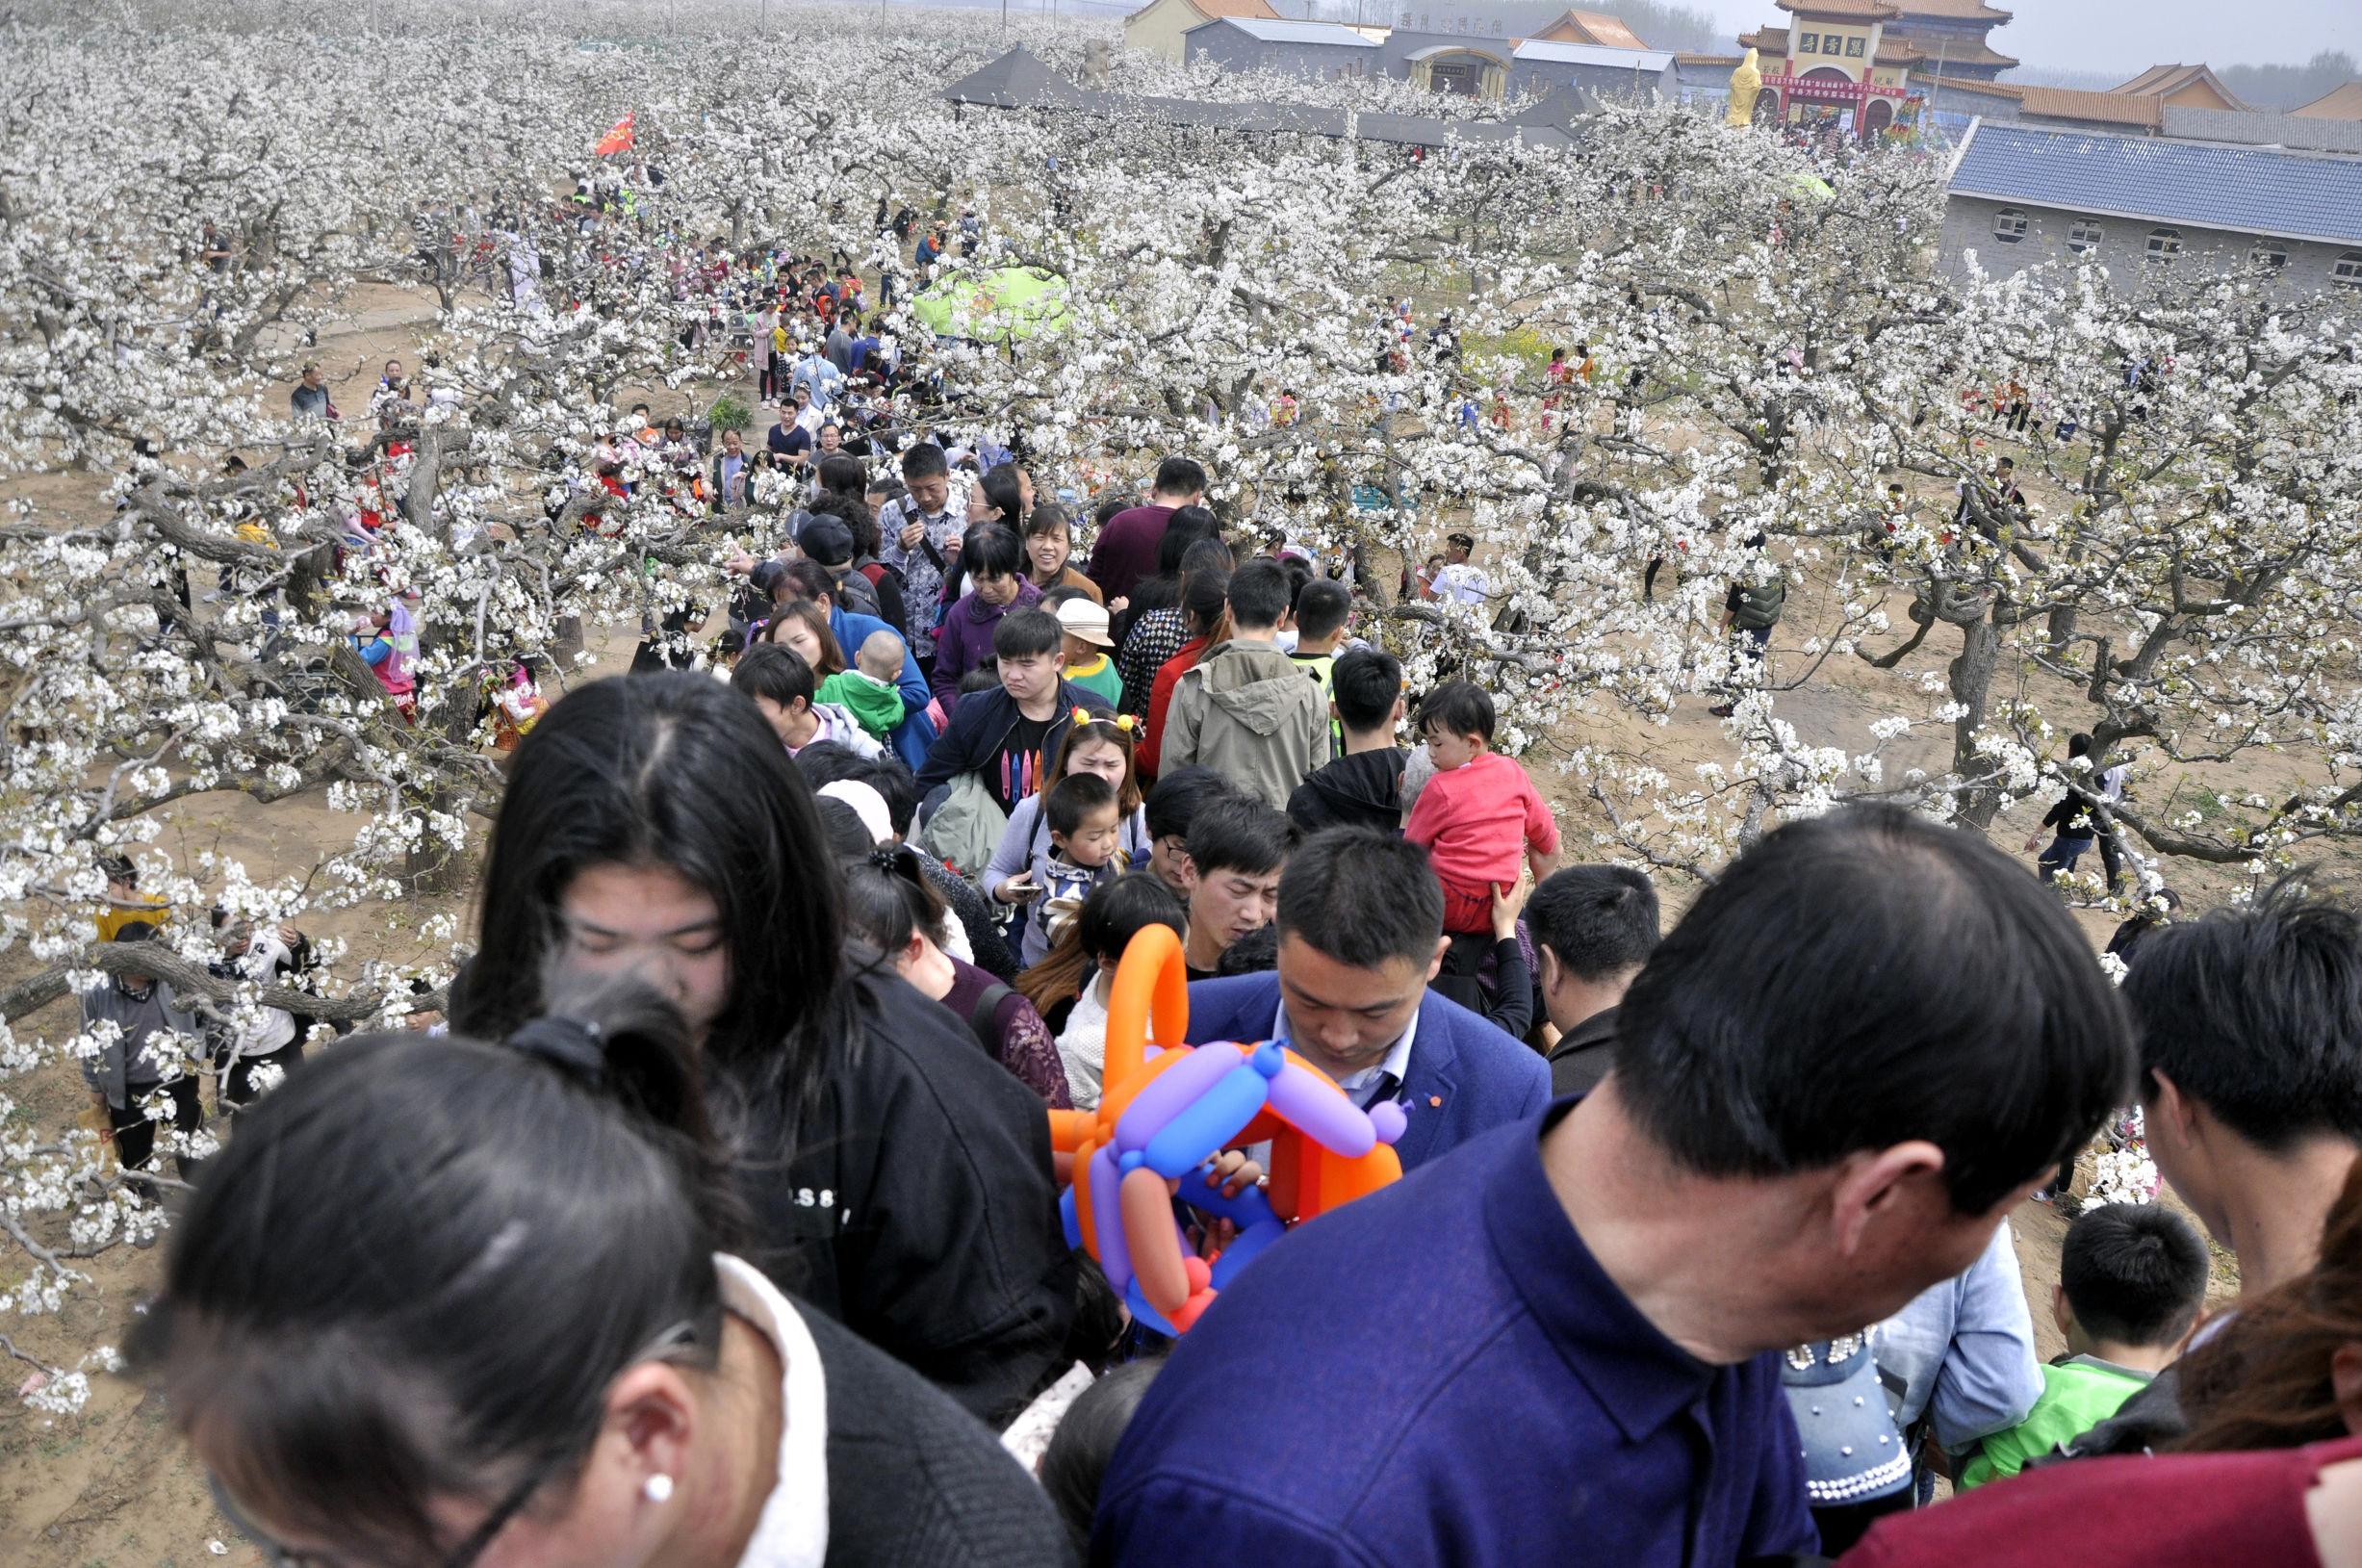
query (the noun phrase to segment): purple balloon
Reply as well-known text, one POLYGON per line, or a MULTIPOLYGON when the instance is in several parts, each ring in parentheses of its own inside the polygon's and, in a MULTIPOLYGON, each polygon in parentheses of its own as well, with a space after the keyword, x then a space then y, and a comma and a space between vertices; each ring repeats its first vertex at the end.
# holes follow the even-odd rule
POLYGON ((1385 1100, 1372 1107, 1366 1113, 1372 1122, 1377 1141, 1390 1146, 1397 1143, 1407 1127, 1407 1114, 1399 1100, 1385 1100))
POLYGON ((1115 1148, 1103 1145, 1095 1151, 1091 1162, 1090 1175, 1099 1264, 1115 1289, 1122 1293, 1135 1276, 1120 1207, 1120 1186, 1122 1174, 1115 1148))
POLYGON ((1378 1140, 1371 1119, 1328 1081, 1314 1074, 1313 1070, 1292 1060, 1270 1084, 1270 1106, 1317 1144, 1349 1160, 1367 1154, 1378 1140))
POLYGON ((1135 1097, 1117 1123, 1114 1144, 1120 1152, 1142 1150, 1177 1115, 1195 1102, 1217 1081, 1243 1063, 1235 1047, 1225 1044, 1199 1045, 1191 1050, 1191 1059, 1163 1071, 1135 1097))

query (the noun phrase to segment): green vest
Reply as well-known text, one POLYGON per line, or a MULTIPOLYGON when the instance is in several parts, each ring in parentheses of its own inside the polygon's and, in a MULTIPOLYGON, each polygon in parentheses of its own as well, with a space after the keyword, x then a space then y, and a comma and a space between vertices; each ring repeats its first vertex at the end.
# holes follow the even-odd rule
POLYGON ((1775 576, 1765 582, 1746 584, 1740 588, 1733 624, 1741 630, 1765 630, 1776 625, 1784 608, 1785 588, 1784 578, 1775 576))
POLYGON ((1996 1478, 2016 1475, 2029 1460, 2047 1454, 2059 1444, 2071 1441, 2116 1414, 2124 1403, 2150 1381, 2150 1377, 2089 1355, 2042 1367, 2044 1391, 2025 1420, 2015 1427, 1984 1438, 1981 1452, 1960 1470, 1960 1486, 1964 1490, 1996 1478))
MULTIPOLYGON (((1290 654, 1290 658, 1300 667, 1308 671, 1322 692, 1322 711, 1327 712, 1334 696, 1333 676, 1337 655, 1333 654, 1311 655, 1290 654)), ((1344 756, 1344 734, 1341 722, 1332 717, 1330 724, 1332 734, 1332 756, 1344 756)))

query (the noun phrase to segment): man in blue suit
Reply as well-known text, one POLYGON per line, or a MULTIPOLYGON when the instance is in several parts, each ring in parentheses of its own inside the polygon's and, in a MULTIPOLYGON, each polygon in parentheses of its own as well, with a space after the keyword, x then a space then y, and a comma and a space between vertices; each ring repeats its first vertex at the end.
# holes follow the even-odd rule
POLYGON ((1447 952, 1441 890, 1422 847, 1370 829, 1340 828, 1306 838, 1288 860, 1276 895, 1277 971, 1197 983, 1190 989, 1189 1041, 1278 1040, 1333 1077, 1358 1105, 1400 1099, 1408 1126, 1395 1146, 1407 1171, 1491 1128, 1534 1115, 1550 1102, 1549 1069, 1541 1057, 1487 1020, 1426 989, 1447 952))

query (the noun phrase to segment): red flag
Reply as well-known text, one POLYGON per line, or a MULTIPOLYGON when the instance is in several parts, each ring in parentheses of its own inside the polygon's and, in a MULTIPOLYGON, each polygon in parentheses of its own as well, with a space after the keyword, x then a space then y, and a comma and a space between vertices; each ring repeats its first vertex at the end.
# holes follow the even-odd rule
POLYGON ((630 149, 633 145, 633 116, 631 112, 628 112, 597 144, 594 150, 595 156, 604 156, 617 152, 630 149))

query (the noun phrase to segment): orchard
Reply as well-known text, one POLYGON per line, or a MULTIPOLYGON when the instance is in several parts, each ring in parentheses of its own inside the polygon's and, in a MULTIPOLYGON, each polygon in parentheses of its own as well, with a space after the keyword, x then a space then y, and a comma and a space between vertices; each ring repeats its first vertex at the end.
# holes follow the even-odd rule
MULTIPOLYGON (((523 673, 549 702, 688 623, 703 665, 749 553, 782 544, 803 482, 766 467, 736 494, 692 497, 729 428, 764 440, 751 304, 785 255, 856 276, 912 384, 893 409, 895 440, 933 430, 1014 459, 1078 512, 1139 489, 1165 455, 1194 457, 1239 554, 1290 550, 1352 583, 1356 633, 1399 657, 1411 692, 1467 678, 1493 695, 1502 737, 1558 810, 1574 859, 1636 864, 1694 889, 1776 825, 1879 799, 2006 842, 2068 791, 2097 803, 2112 871, 2060 882, 2094 917, 2246 898, 2289 869, 2341 860, 2361 824, 2356 657, 2362 624, 2362 295, 2277 302, 2250 278, 2050 271, 1961 284, 1938 271, 1942 158, 1903 145, 1841 157, 1725 125, 1709 106, 1605 101, 1567 147, 1454 140, 1449 104, 1398 86, 1187 72, 1115 47, 1113 24, 988 13, 741 3, 342 6, 161 0, 110 13, 18 5, 0 25, 0 1332, 29 1415, 72 1428, 183 1185, 161 1158, 144 1195, 113 1158, 75 1074, 112 1040, 72 999, 127 973, 167 983, 201 1035, 234 1035, 299 1015, 321 1049, 352 1029, 431 1024, 470 951, 470 894, 506 778, 502 696, 523 673), (1195 128, 1160 114, 954 106, 941 90, 1020 44, 1065 77, 1123 97, 1268 100, 1435 116, 1435 145, 1195 128), (1061 285, 1055 321, 985 311, 955 339, 920 319, 930 289, 967 296, 1013 270, 1061 285), (1734 586, 1785 586, 1763 659, 1742 657, 1722 622, 1734 586), (218 820, 302 828, 262 859, 188 831, 198 805, 218 820), (389 605, 415 635, 407 692, 392 691, 367 652, 389 605), (641 402, 695 454, 671 470, 628 437, 641 402), (1453 533, 1483 586, 1466 597, 1426 592, 1453 533), (256 934, 285 930, 303 961, 276 969, 242 962, 256 934), (159 935, 135 951, 99 934, 145 912, 159 935), (398 330, 398 376, 356 348, 398 330), (301 405, 316 364, 335 419, 301 405)), ((234 1114, 184 1130, 159 1106, 158 1150, 196 1161, 238 1136, 234 1114)))

